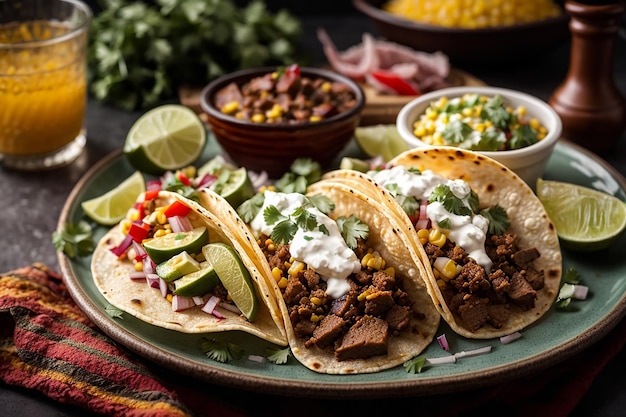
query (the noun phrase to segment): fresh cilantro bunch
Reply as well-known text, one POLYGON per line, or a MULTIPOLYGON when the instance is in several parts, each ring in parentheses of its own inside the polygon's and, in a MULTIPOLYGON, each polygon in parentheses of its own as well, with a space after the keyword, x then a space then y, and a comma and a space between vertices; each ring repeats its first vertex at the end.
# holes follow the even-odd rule
POLYGON ((240 69, 269 65, 284 65, 303 60, 297 54, 296 46, 302 30, 301 22, 285 10, 271 15, 262 0, 254 0, 244 7, 237 7, 233 0, 155 0, 150 2, 125 0, 101 0, 103 10, 94 17, 89 36, 88 49, 89 86, 95 98, 128 110, 150 107, 161 101, 175 97, 177 88, 182 84, 202 86, 221 75, 240 69))

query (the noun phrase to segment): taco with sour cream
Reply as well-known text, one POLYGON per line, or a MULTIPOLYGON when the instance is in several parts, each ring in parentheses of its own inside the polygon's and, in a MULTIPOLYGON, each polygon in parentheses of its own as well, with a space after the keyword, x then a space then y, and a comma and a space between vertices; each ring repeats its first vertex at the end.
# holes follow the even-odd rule
POLYGON ((523 329, 539 319, 550 309, 558 293, 562 271, 562 256, 555 228, 542 205, 533 192, 517 175, 499 163, 474 152, 442 147, 409 150, 397 156, 384 167, 366 174, 348 170, 339 170, 327 173, 323 179, 354 187, 385 205, 388 214, 401 223, 428 272, 427 288, 440 314, 456 333, 469 338, 484 339, 504 336, 523 329))
POLYGON ((236 210, 221 204, 213 193, 200 193, 200 204, 212 210, 226 210, 221 217, 231 219, 248 248, 250 258, 256 260, 258 269, 265 272, 269 286, 275 289, 279 307, 283 314, 289 343, 294 357, 308 368, 319 373, 338 374, 351 374, 375 372, 394 367, 419 354, 432 340, 439 324, 440 317, 431 300, 424 282, 426 271, 422 263, 417 261, 412 244, 378 203, 365 194, 345 185, 321 182, 310 185, 307 195, 269 191, 258 194, 236 210))
POLYGON ((273 290, 268 287, 262 272, 249 257, 249 251, 229 226, 214 213, 177 193, 166 191, 142 193, 127 218, 107 233, 99 242, 93 254, 91 268, 95 284, 106 300, 119 309, 153 325, 185 333, 206 333, 232 331, 242 331, 282 346, 288 345, 282 316, 273 290), (211 258, 215 253, 232 261, 228 268, 218 268, 219 262, 211 258), (223 277, 234 269, 239 282, 227 281, 223 277), (241 297, 237 294, 243 286, 248 288, 250 297, 241 297), (237 305, 239 299, 247 300, 245 306, 237 305))

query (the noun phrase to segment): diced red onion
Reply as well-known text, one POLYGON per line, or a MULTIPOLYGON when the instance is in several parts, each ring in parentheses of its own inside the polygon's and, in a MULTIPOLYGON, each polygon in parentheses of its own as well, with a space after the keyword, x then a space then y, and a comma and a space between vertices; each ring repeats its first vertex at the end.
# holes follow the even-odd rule
POLYGON ((203 305, 205 303, 203 298, 199 296, 196 296, 192 297, 193 300, 196 305, 203 305))
POLYGON ((439 336, 438 335, 437 340, 441 348, 446 351, 449 351, 449 345, 445 334, 443 334, 439 336))
POLYGON ((173 216, 168 218, 168 222, 170 223, 172 231, 173 233, 187 232, 193 230, 193 226, 187 216, 173 216))
POLYGON ((427 216, 427 208, 428 202, 429 201, 425 200, 420 203, 419 212, 419 216, 415 226, 417 230, 424 229, 429 229, 431 225, 431 221, 430 220, 427 216))
POLYGON ((144 247, 139 243, 134 240, 132 242, 133 249, 135 250, 136 255, 136 259, 144 261, 147 256, 147 253, 144 247))
POLYGON ((512 342, 522 337, 521 333, 517 332, 515 332, 501 337, 500 336, 500 340, 502 344, 507 344, 512 342))
POLYGON ((161 278, 159 278, 159 288, 161 292, 161 294, 164 298, 167 297, 168 291, 168 286, 166 281, 161 278))
POLYGON ((126 235, 125 239, 117 246, 113 248, 110 249, 112 253, 113 253, 118 257, 119 257, 125 253, 131 245, 133 240, 131 235, 126 235))
POLYGON ((233 304, 227 303, 221 303, 219 307, 237 314, 242 314, 240 309, 233 304))
POLYGON ((148 273, 146 274, 146 278, 148 285, 152 288, 160 288, 160 281, 161 279, 157 274, 153 273, 148 273))
POLYGON ((205 312, 211 314, 220 319, 226 318, 218 311, 217 310, 217 306, 220 305, 221 298, 215 296, 211 296, 204 306, 200 309, 205 312))
POLYGON ((197 183, 196 188, 199 189, 206 188, 213 184, 217 180, 217 176, 212 174, 207 173, 201 177, 197 183))
POLYGON ((191 297, 185 297, 178 295, 173 295, 172 300, 172 310, 176 312, 177 312, 189 309, 196 306, 195 305, 195 304, 191 297))
POLYGON ((265 186, 270 184, 270 181, 268 173, 266 171, 262 171, 259 173, 251 171, 248 171, 248 174, 254 189, 258 191, 261 187, 265 186))
POLYGON ((131 280, 145 280, 146 278, 146 274, 142 271, 134 271, 130 273, 129 276, 131 280))
POLYGON ((572 297, 572 298, 580 300, 585 300, 587 297, 589 288, 587 286, 579 285, 574 285, 574 291, 572 297))
POLYGON ((252 354, 248 356, 248 360, 254 362, 261 363, 265 363, 266 361, 265 357, 258 355, 252 355, 252 354))
POLYGON ((161 190, 161 185, 162 187, 161 181, 158 179, 154 179, 146 182, 146 191, 161 190))
POLYGON ((147 274, 155 274, 156 272, 156 266, 154 262, 151 258, 147 257, 143 260, 143 271, 147 274))

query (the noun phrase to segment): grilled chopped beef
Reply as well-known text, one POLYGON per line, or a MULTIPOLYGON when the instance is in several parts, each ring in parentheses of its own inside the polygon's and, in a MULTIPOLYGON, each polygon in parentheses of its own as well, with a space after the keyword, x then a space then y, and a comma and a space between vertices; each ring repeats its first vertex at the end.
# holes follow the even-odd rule
POLYGON ((385 320, 372 316, 366 315, 358 321, 349 329, 341 340, 338 347, 335 348, 335 356, 338 361, 383 355, 387 353, 388 331, 388 324, 385 320))
POLYGON ((486 324, 499 329, 509 321, 512 306, 524 310, 534 308, 537 292, 544 287, 544 273, 533 268, 532 263, 541 255, 536 248, 518 249, 515 235, 506 233, 500 236, 490 235, 486 241, 486 252, 492 261, 491 271, 488 275, 484 268, 467 256, 464 250, 449 241, 441 248, 430 243, 425 243, 424 247, 432 266, 438 257, 447 256, 461 266, 460 273, 454 278, 449 280, 442 288, 442 293, 451 311, 460 317, 464 327, 472 331, 476 331, 486 324))
MULTIPOLYGON (((289 316, 297 337, 304 339, 306 347, 316 346, 323 349, 333 349, 337 360, 357 359, 386 354, 389 337, 394 337, 405 331, 411 331, 410 326, 411 319, 425 317, 412 310, 412 302, 401 287, 402 278, 392 276, 385 272, 365 268, 347 278, 350 288, 349 292, 336 300, 325 294, 326 282, 313 270, 306 268, 295 276, 290 275, 282 292, 289 312, 289 316)), ((270 264, 282 270, 286 276, 291 261, 288 246, 282 245, 271 249, 264 245, 266 236, 261 236, 261 246, 270 264)), ((369 251, 364 241, 359 240, 355 252, 360 259, 369 251)))

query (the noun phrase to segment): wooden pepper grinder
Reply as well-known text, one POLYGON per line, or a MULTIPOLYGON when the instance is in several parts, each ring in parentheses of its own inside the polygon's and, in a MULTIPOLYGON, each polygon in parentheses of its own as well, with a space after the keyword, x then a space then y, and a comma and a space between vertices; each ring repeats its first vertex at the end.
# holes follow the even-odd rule
POLYGON ((565 81, 555 90, 550 98, 549 103, 561 117, 563 125, 563 137, 581 145, 594 152, 599 153, 607 151, 614 147, 626 128, 626 103, 614 82, 613 67, 614 48, 620 19, 625 7, 623 0, 614 1, 578 2, 567 0, 564 8, 571 16, 569 27, 572 35, 571 44, 570 66, 565 81))

